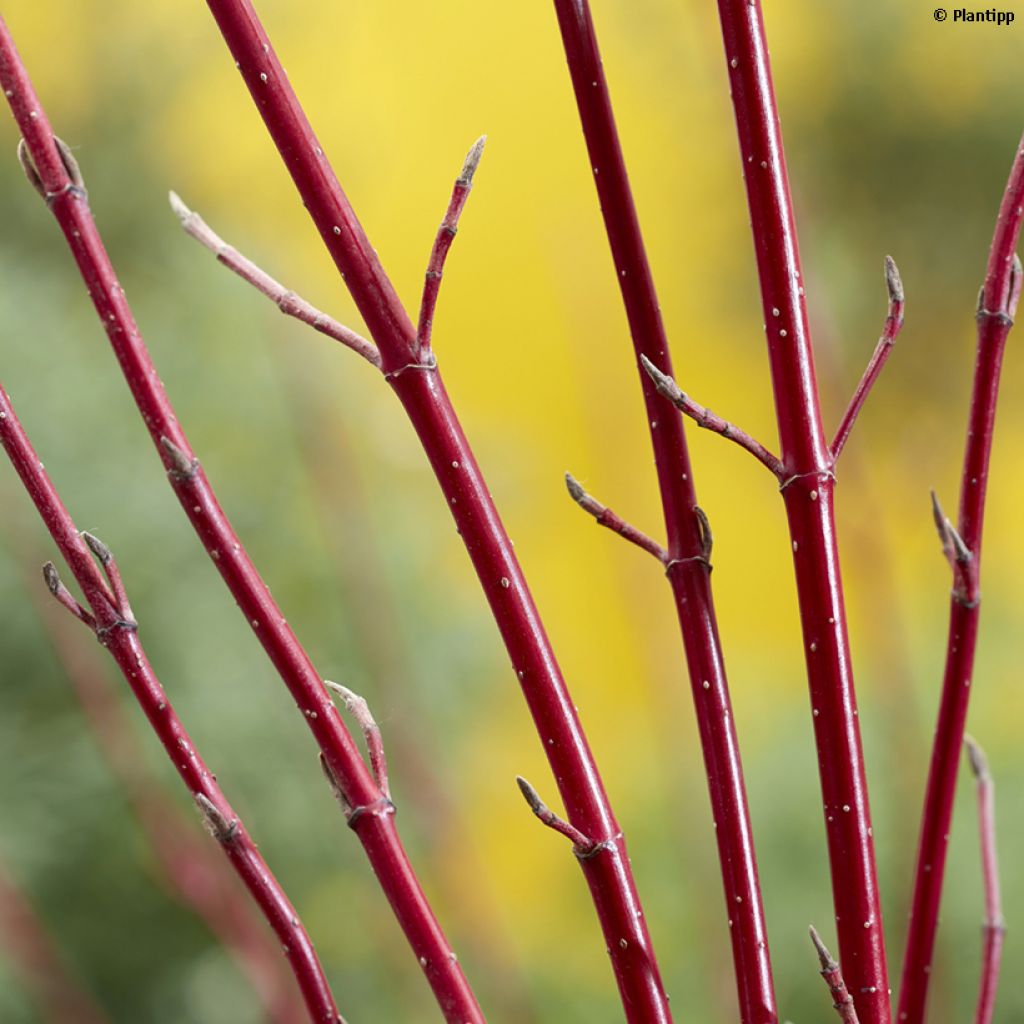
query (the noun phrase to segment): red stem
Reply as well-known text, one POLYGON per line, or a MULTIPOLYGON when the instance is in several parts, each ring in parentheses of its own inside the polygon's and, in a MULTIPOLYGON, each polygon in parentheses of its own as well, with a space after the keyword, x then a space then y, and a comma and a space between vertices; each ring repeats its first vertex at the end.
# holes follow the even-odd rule
POLYGON ((0 441, 46 526, 83 591, 96 619, 96 635, 110 652, 183 782, 201 807, 204 799, 230 827, 215 833, 226 856, 283 945, 313 1022, 342 1021, 310 940, 295 911, 206 766, 175 713, 140 644, 134 622, 128 619, 126 603, 111 600, 111 593, 15 415, 5 391, 0 386, 0 441))
POLYGON ((588 0, 555 0, 555 8, 616 272, 630 328, 650 428, 668 541, 668 572, 684 644, 708 782, 729 921, 741 1020, 747 1024, 769 1024, 777 1019, 769 952, 740 756, 709 579, 707 540, 701 525, 682 417, 668 414, 653 381, 640 365, 645 358, 670 376, 672 369, 664 326, 627 173, 588 0))
POLYGON ((923 1024, 940 907, 954 797, 974 666, 980 611, 980 560, 983 519, 1002 359, 1024 277, 1015 258, 1024 204, 1024 138, 1017 149, 995 227, 978 314, 978 343, 960 494, 958 533, 970 555, 952 593, 946 662, 923 813, 897 1019, 908 1024, 923 1024))
POLYGON ((10 959, 39 1003, 42 1017, 53 1024, 66 1024, 70 1021, 80 1024, 107 1024, 109 1018, 98 1006, 93 998, 68 971, 44 924, 29 901, 9 875, 4 865, 0 862, 0 945, 8 951, 10 959))
POLYGON ((375 809, 350 820, 446 1018, 459 1024, 484 1018, 410 865, 394 825, 393 806, 386 803, 316 671, 257 572, 224 513, 174 414, 102 243, 82 189, 76 188, 5 24, 0 19, 0 79, 31 158, 32 169, 65 236, 146 425, 164 461, 176 495, 239 606, 290 691, 351 807, 375 809))
POLYGON ((573 704, 508 537, 448 397, 432 354, 420 350, 415 329, 381 266, 318 143, 265 32, 248 0, 208 0, 208 4, 302 199, 342 275, 382 357, 382 370, 404 407, 428 457, 482 585, 541 737, 571 823, 596 843, 605 844, 600 855, 580 862, 595 904, 628 1020, 634 1022, 670 1021, 671 1016, 629 864, 622 832, 617 824, 573 704))
POLYGON ((193 825, 154 777, 140 769, 144 761, 136 742, 136 735, 104 677, 96 648, 49 600, 43 600, 35 574, 27 590, 57 657, 64 669, 102 754, 122 787, 150 847, 178 899, 204 921, 212 934, 229 950, 264 1005, 268 1016, 280 1024, 293 1024, 306 1014, 297 1002, 294 987, 280 959, 278 946, 267 933, 251 905, 225 873, 224 864, 196 834, 193 825))
POLYGON ((965 744, 970 764, 976 780, 978 819, 984 888, 985 918, 983 926, 982 966, 974 1024, 991 1024, 998 985, 1005 928, 1002 910, 996 840, 995 787, 983 750, 969 737, 965 737, 965 744))
POLYGON ((834 520, 833 462, 822 426, 800 270, 798 247, 760 4, 754 0, 718 0, 757 260, 781 450, 786 476, 782 486, 791 536, 826 823, 834 902, 842 966, 862 1024, 890 1024, 890 999, 868 798, 858 723, 834 520))

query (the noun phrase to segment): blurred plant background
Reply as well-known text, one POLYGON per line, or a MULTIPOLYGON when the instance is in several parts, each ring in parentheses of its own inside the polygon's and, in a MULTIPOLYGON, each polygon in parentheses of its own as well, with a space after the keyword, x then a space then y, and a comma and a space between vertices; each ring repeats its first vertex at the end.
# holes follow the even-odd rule
MULTIPOLYGON (((319 668, 367 696, 383 727, 406 843, 469 976, 495 1022, 616 1021, 621 1015, 587 893, 566 845, 530 818, 512 779, 521 772, 556 799, 540 747, 463 551, 414 438, 388 388, 356 357, 283 317, 183 235, 165 203, 169 187, 269 271, 355 327, 359 321, 259 122, 204 4, 11 0, 3 9, 54 123, 81 161, 98 221, 171 397, 235 525, 319 668)), ((434 339, 450 389, 523 561, 626 832, 666 982, 682 1021, 735 1020, 726 920, 682 652, 668 590, 653 562, 591 524, 563 493, 564 469, 641 527, 660 533, 660 510, 631 351, 550 4, 383 4, 261 0, 260 12, 344 186, 406 303, 416 306, 428 249, 464 152, 483 130, 491 138, 443 285, 434 339)), ((765 11, 797 205, 826 421, 834 424, 874 345, 884 314, 883 253, 898 259, 908 292, 907 327, 845 454, 840 475, 840 530, 894 985, 944 649, 949 576, 930 522, 928 487, 955 510, 973 352, 973 313, 999 198, 1024 119, 1019 26, 937 24, 923 2, 821 5, 800 0, 765 11)), ((6 115, 0 128, 0 312, 3 381, 74 517, 116 549, 150 655, 180 713, 303 915, 350 1021, 434 1021, 437 1011, 322 777, 305 727, 177 507, 55 227, 14 161, 15 131, 6 115)), ((115 1022, 260 1021, 262 1012, 231 958, 172 893, 71 691, 67 667, 86 672, 95 652, 84 629, 60 660, 37 569, 54 551, 6 463, 0 469, 0 863, 37 912, 73 972, 115 1022)), ((775 442, 758 296, 715 4, 664 0, 593 0, 608 72, 681 383, 703 402, 775 442)), ((735 446, 691 430, 700 501, 714 523, 716 596, 749 789, 782 1017, 822 1021, 830 1013, 805 931, 811 921, 834 940, 824 840, 783 508, 771 479, 735 446)), ((1004 978, 1024 968, 1015 925, 1024 918, 1020 653, 1024 410, 1020 338, 1011 335, 994 458, 984 571, 985 611, 969 729, 987 748, 997 780, 1008 941, 1004 978)), ((982 900, 971 784, 963 779, 955 824, 930 1019, 965 1020, 975 996, 982 900)), ((0 1021, 47 1020, 0 934, 0 1021)), ((131 704, 146 764, 188 815, 190 802, 131 704)), ((1024 992, 1004 983, 1000 1017, 1021 1019, 1024 992)))

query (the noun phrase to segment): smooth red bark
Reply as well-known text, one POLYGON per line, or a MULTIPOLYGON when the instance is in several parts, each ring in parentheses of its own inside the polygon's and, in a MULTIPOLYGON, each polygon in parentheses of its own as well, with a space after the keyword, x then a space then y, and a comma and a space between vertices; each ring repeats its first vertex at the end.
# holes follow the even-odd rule
MULTIPOLYGON (((206 766, 181 723, 148 660, 139 639, 136 625, 127 614, 127 601, 117 599, 118 584, 112 594, 17 419, 4 390, 0 386, 0 441, 41 517, 85 595, 95 621, 96 634, 112 656, 179 775, 200 808, 213 808, 226 828, 212 830, 232 866, 282 944, 309 1011, 310 1019, 316 1022, 341 1022, 334 1000, 310 940, 296 912, 206 766)), ((107 567, 111 582, 119 577, 107 567)))
POLYGON ((959 571, 955 565, 944 678, 924 804, 897 1018, 910 1024, 923 1024, 941 900, 952 813, 976 652, 980 609, 980 561, 983 519, 1002 360, 1020 294, 1022 276, 1015 255, 1024 209, 1024 138, 1017 149, 995 227, 978 314, 978 342, 961 485, 958 533, 971 558, 959 571))
POLYGON ((629 864, 624 839, 616 821, 573 704, 509 540, 444 387, 433 353, 420 350, 416 331, 368 241, 313 132, 251 4, 244 0, 208 0, 208 4, 302 199, 346 283, 381 356, 383 372, 404 407, 428 457, 482 585, 542 740, 571 823, 596 844, 603 844, 601 854, 580 862, 595 904, 628 1020, 632 1022, 670 1021, 671 1016, 629 864))
POLYGON ((644 356, 668 376, 672 371, 667 339, 621 147, 588 0, 555 0, 555 7, 592 170, 635 351, 655 459, 668 541, 665 559, 683 639, 704 758, 727 908, 741 1021, 745 1024, 772 1024, 777 1018, 770 959, 740 755, 712 597, 706 540, 698 518, 696 493, 682 418, 666 412, 654 382, 640 363, 644 356))
POLYGON ((833 512, 833 461, 822 425, 802 283, 796 233, 760 4, 754 0, 719 0, 719 10, 754 240, 785 479, 782 486, 791 537, 822 790, 842 969, 862 1024, 890 1024, 890 999, 868 798, 859 730, 833 512))
POLYGON ((278 1024, 293 1024, 307 1017, 293 980, 280 956, 280 947, 261 922, 256 911, 209 843, 196 833, 193 818, 186 816, 159 780, 145 769, 134 723, 130 722, 103 670, 98 649, 40 588, 36 573, 26 586, 31 602, 37 610, 54 651, 65 672, 99 748, 128 801, 171 895, 199 917, 229 952, 263 1004, 268 1017, 278 1024))
POLYGON ((351 807, 372 809, 350 819, 391 906, 448 1021, 460 1023, 483 1021, 483 1016, 412 869, 395 829, 392 804, 385 801, 317 672, 257 572, 221 507, 179 424, 161 384, 90 213, 84 191, 72 181, 45 114, 4 23, 0 19, 0 80, 23 136, 37 182, 65 236, 147 428, 160 453, 179 501, 242 611, 292 695, 351 807))

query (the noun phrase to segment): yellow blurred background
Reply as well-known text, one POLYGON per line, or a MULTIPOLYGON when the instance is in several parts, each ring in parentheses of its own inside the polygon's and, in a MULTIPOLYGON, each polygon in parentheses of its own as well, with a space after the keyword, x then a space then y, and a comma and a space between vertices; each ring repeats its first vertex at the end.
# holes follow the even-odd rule
MULTIPOLYGON (((416 442, 388 388, 356 357, 280 315, 184 236, 165 203, 170 188, 269 271, 356 328, 360 322, 288 180, 202 2, 10 0, 3 10, 58 133, 76 149, 98 221, 168 391, 228 513, 318 668, 367 696, 385 732, 403 833, 430 896, 492 1021, 618 1021, 621 1013, 587 893, 566 845, 531 819, 513 782, 521 772, 554 801, 554 784, 466 558, 416 442)), ((654 563, 587 521, 564 494, 564 470, 642 528, 659 533, 660 511, 633 358, 550 4, 261 2, 257 6, 339 177, 406 304, 415 308, 432 237, 466 149, 484 131, 489 141, 443 284, 434 337, 450 390, 533 587, 627 836, 663 972, 679 1021, 735 1020, 727 930, 700 757, 671 597, 654 563)), ((949 579, 930 520, 928 487, 955 509, 973 353, 973 312, 999 198, 1024 120, 1021 26, 937 24, 923 2, 825 5, 799 0, 765 9, 793 183, 826 421, 836 423, 884 319, 883 254, 897 258, 908 294, 906 329, 842 459, 839 495, 841 541, 894 987, 898 974, 919 811, 944 650, 949 579)), ((304 726, 179 512, 56 230, 16 168, 14 126, 5 116, 0 134, 2 380, 74 517, 116 549, 151 658, 182 717, 304 917, 349 1021, 434 1021, 437 1009, 322 779, 304 726)), ((261 1011, 230 959, 191 913, 154 882, 153 856, 87 728, 27 590, 52 548, 11 472, 0 468, 0 856, 83 984, 116 1022, 259 1021, 261 1011)), ((595 19, 681 384, 774 447, 773 417, 747 217, 715 4, 653 0, 594 0, 595 19)), ((805 932, 812 920, 833 939, 824 841, 784 516, 773 482, 740 450, 690 430, 700 502, 714 524, 716 597, 751 801, 781 1013, 789 1021, 824 1020, 830 1012, 805 932)), ((1024 367, 1011 335, 992 472, 983 579, 985 603, 970 730, 987 748, 997 781, 1008 939, 1001 1019, 1024 1015, 1015 924, 1024 917, 1020 666, 1024 367)), ((930 1020, 964 1020, 974 1002, 982 897, 971 787, 963 784, 957 808, 930 1020)), ((46 1020, 10 955, 0 957, 0 1021, 46 1020)), ((154 741, 141 733, 150 766, 185 810, 189 802, 154 741)))

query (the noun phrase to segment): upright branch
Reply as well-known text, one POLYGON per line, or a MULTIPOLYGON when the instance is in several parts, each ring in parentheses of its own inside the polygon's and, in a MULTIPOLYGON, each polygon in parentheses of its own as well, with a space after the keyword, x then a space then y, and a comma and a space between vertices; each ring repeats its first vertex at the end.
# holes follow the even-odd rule
MULTIPOLYGON (((193 527, 265 651, 282 678, 352 809, 383 806, 382 794, 340 718, 320 675, 294 634, 227 519, 165 393, 90 212, 80 173, 58 144, 5 23, 0 18, 0 82, 23 137, 23 165, 60 226, 146 426, 164 464, 171 485, 193 527)), ((362 814, 350 820, 414 954, 447 1020, 460 1023, 483 1021, 482 1013, 412 869, 390 814, 362 814)))
POLYGON ((984 513, 1003 354, 1017 309, 1024 277, 1016 249, 1024 216, 1024 137, 1016 151, 998 215, 977 311, 977 348, 960 490, 959 513, 956 529, 939 511, 935 517, 953 576, 945 668, 924 802, 897 1017, 907 1024, 924 1023, 939 916, 953 806, 974 667, 980 612, 980 562, 984 513))
MULTIPOLYGON (((143 649, 117 564, 107 546, 91 535, 78 532, 11 407, 8 396, 0 386, 0 441, 43 521, 86 597, 92 621, 76 613, 109 651, 181 779, 191 793, 226 856, 282 945, 303 995, 312 1022, 342 1022, 315 951, 298 915, 200 756, 169 701, 143 649), (102 575, 92 556, 99 559, 102 575)), ((52 562, 45 565, 43 575, 48 588, 65 608, 75 600, 65 588, 52 562)))
POLYGON ((813 926, 808 929, 811 939, 819 958, 821 975, 828 986, 833 999, 833 1006, 844 1024, 858 1024, 858 1019, 853 999, 847 988, 839 966, 813 926))
POLYGON ((862 1024, 889 1024, 891 1015, 887 968, 868 797, 859 728, 835 528, 833 456, 823 430, 799 259, 797 238, 760 0, 717 0, 753 235, 784 476, 781 487, 789 524, 822 791, 841 964, 862 1024))
POLYGON ((885 256, 885 275, 888 294, 888 310, 882 333, 871 358, 844 414, 830 447, 833 460, 837 460, 849 436, 855 421, 892 351, 895 341, 903 326, 905 298, 902 280, 894 260, 889 256, 885 256))
POLYGON ((731 940, 740 1019, 745 1024, 772 1024, 777 1018, 771 965, 742 767, 710 583, 710 530, 699 508, 682 417, 665 413, 657 384, 671 379, 672 366, 664 324, 616 125, 611 98, 588 0, 553 0, 615 272, 629 326, 655 462, 667 539, 664 562, 675 605, 684 647, 709 792, 731 940))
MULTIPOLYGON (((577 714, 511 544, 444 387, 434 354, 423 350, 419 333, 399 300, 317 140, 249 0, 208 0, 208 4, 269 132, 380 353, 383 374, 401 402, 421 442, 479 578, 534 719, 572 824, 597 842, 607 842, 602 855, 580 863, 594 901, 628 1020, 637 1022, 668 1021, 672 1018, 632 875, 623 835, 615 818, 577 714)), ((431 321, 434 300, 428 287, 426 306, 431 321)), ((437 258, 442 260, 447 244, 443 240, 437 258)), ((457 183, 457 194, 467 186, 457 183)))
POLYGON ((481 136, 472 147, 454 184, 449 204, 434 241, 427 267, 417 329, 417 338, 420 359, 425 362, 430 353, 434 313, 447 256, 458 230, 458 223, 472 187, 473 178, 480 161, 487 136, 481 136))
POLYGON ((983 946, 981 972, 975 1018, 975 1024, 991 1024, 998 984, 1005 926, 1002 910, 996 840, 995 803, 995 788, 983 750, 971 737, 965 736, 965 747, 970 766, 976 782, 985 912, 983 927, 983 946))

